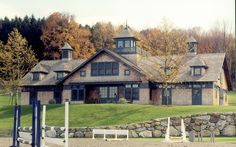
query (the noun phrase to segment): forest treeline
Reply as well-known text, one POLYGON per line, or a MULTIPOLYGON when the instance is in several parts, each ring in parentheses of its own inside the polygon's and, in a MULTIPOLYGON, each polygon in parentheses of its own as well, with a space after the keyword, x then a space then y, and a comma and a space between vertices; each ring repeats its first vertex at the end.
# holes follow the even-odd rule
MULTIPOLYGON (((109 22, 98 22, 92 26, 86 25, 82 25, 76 21, 74 15, 56 12, 45 18, 36 18, 33 16, 17 17, 10 19, 7 17, 0 19, 0 47, 9 44, 9 34, 13 31, 20 34, 27 42, 29 47, 28 48, 33 51, 33 54, 38 61, 45 59, 45 60, 58 59, 60 58, 60 52, 58 48, 62 47, 63 43, 67 42, 74 48, 73 57, 76 58, 88 58, 98 50, 104 48, 110 49, 114 47, 114 43, 113 38, 125 27, 122 25, 114 25, 109 22)), ((199 27, 195 27, 190 29, 181 29, 173 28, 174 31, 177 31, 187 38, 187 37, 192 36, 199 42, 198 47, 198 53, 219 53, 225 52, 227 56, 227 59, 233 81, 235 81, 236 69, 235 37, 228 24, 223 22, 218 24, 206 31, 199 27)), ((158 50, 158 46, 162 37, 161 27, 157 23, 157 27, 145 29, 139 31, 131 28, 132 33, 136 35, 140 40, 138 44, 139 47, 149 51, 158 50)), ((0 48, 1 53, 3 49, 0 48)))

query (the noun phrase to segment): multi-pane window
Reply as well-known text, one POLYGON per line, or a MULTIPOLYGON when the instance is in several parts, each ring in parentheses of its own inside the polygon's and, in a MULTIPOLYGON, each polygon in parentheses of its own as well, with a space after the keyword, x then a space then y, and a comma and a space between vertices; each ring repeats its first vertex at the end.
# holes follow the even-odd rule
POLYGON ((126 40, 125 43, 125 47, 127 47, 125 48, 130 47, 130 40, 126 40))
POLYGON ((92 63, 91 70, 91 75, 94 76, 112 75, 118 75, 119 73, 119 64, 116 62, 99 62, 95 63, 92 63))
POLYGON ((91 66, 91 75, 93 76, 97 76, 98 74, 98 63, 92 63, 91 66))
POLYGON ((108 87, 100 87, 99 89, 101 99, 102 98, 107 98, 108 96, 108 87))
POLYGON ((119 73, 119 64, 117 62, 113 62, 112 65, 112 75, 118 75, 119 73))
POLYGON ((139 100, 139 88, 138 84, 131 84, 133 85, 130 84, 128 85, 126 85, 125 88, 125 97, 126 99, 131 101, 134 100, 139 100))
POLYGON ((106 62, 105 65, 105 75, 112 75, 112 62, 106 62))
POLYGON ((132 94, 131 96, 132 90, 131 88, 133 87, 130 85, 125 85, 125 98, 128 100, 132 100, 132 94))
POLYGON ((117 87, 109 87, 109 98, 116 98, 117 94, 117 87))
POLYGON ((118 48, 122 48, 123 46, 123 41, 118 41, 118 48))
POLYGON ((200 76, 201 74, 201 67, 194 67, 193 71, 194 69, 193 73, 194 71, 194 76, 200 76))
POLYGON ((117 96, 117 94, 118 88, 114 86, 115 87, 99 87, 99 90, 100 98, 116 98, 117 96))
POLYGON ((105 63, 104 62, 100 62, 99 64, 98 62, 98 75, 105 75, 105 63))
POLYGON ((40 80, 40 73, 33 73, 33 81, 36 81, 40 80))
POLYGON ((71 100, 74 101, 83 101, 84 99, 84 93, 85 95, 84 90, 85 89, 72 89, 72 95, 71 100))

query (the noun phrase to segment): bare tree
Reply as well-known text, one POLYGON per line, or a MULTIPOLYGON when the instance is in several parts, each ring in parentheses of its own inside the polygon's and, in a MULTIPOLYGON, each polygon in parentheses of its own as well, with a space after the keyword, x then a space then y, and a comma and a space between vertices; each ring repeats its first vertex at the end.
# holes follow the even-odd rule
POLYGON ((186 42, 186 38, 184 34, 182 34, 170 24, 164 23, 159 29, 159 31, 155 31, 159 33, 160 33, 160 37, 156 38, 152 38, 158 43, 155 43, 156 49, 152 48, 151 51, 152 56, 156 56, 154 58, 150 58, 150 59, 152 63, 152 71, 154 74, 149 78, 152 80, 157 81, 160 85, 161 83, 163 90, 164 88, 164 95, 166 99, 166 104, 169 105, 168 94, 168 87, 173 84, 177 82, 177 76, 180 70, 183 58, 184 58, 187 51, 186 42))

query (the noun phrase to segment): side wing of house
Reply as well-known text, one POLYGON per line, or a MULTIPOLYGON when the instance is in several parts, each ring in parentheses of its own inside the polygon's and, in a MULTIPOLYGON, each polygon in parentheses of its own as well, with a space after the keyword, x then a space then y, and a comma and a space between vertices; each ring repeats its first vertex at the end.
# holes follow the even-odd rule
POLYGON ((124 98, 133 103, 137 103, 148 104, 150 95, 149 83, 145 79, 143 75, 128 61, 126 63, 126 58, 114 56, 108 52, 102 51, 86 61, 83 65, 78 68, 63 81, 63 92, 62 96, 63 100, 68 99, 75 103, 117 103, 120 98, 124 98))

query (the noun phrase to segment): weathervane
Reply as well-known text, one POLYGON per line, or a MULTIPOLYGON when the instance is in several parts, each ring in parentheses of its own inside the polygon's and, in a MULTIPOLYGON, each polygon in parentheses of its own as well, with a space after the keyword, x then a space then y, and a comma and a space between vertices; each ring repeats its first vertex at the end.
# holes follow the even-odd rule
POLYGON ((126 27, 124 28, 128 29, 127 21, 127 17, 126 19, 126 27))

